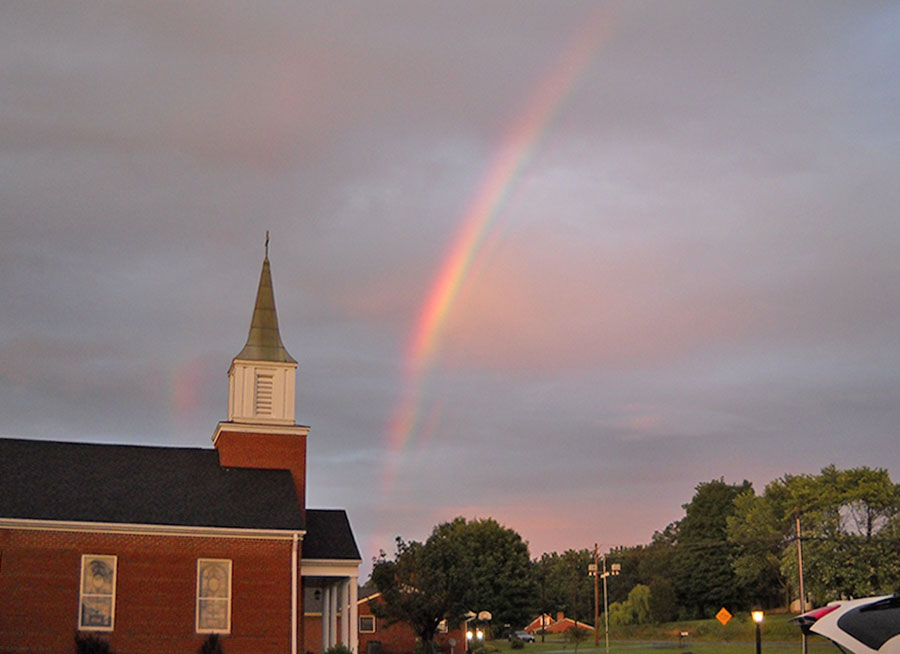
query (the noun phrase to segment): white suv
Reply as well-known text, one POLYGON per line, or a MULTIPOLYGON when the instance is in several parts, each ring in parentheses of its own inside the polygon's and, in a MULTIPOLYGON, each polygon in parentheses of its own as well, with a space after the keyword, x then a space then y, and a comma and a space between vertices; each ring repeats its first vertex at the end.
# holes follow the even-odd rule
POLYGON ((814 633, 828 638, 843 650, 858 654, 900 654, 900 595, 889 595, 854 600, 834 602, 826 606, 806 613, 795 618, 805 633, 814 633))

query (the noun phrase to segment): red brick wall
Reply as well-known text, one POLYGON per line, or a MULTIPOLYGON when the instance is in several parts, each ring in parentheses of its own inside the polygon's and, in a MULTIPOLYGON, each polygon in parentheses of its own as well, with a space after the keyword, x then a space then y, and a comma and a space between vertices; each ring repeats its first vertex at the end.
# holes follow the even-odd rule
MULTIPOLYGON (((359 633, 359 654, 367 654, 369 642, 378 641, 384 654, 412 654, 416 649, 417 636, 410 626, 404 623, 396 623, 388 627, 383 619, 375 618, 375 633, 359 633)), ((466 648, 465 634, 461 628, 456 628, 444 634, 436 634, 435 641, 438 651, 447 654, 465 654, 466 648), (451 647, 450 642, 451 638, 455 641, 455 645, 451 647)), ((358 616, 373 615, 369 601, 361 601, 358 607, 358 616)))
MULTIPOLYGON (((232 631, 222 637, 225 654, 289 653, 291 638, 291 542, 284 541, 103 534, 0 529, 0 653, 43 652, 58 654, 74 651, 74 637, 78 623, 79 586, 82 554, 113 554, 117 556, 115 616, 114 632, 98 632, 118 654, 195 653, 207 636, 194 633, 197 558, 232 559, 232 631)), ((302 620, 298 622, 298 632, 302 649, 302 620)))
POLYGON ((261 433, 223 431, 218 434, 215 445, 219 453, 220 465, 228 467, 259 468, 264 469, 289 469, 292 474, 301 510, 305 511, 306 447, 306 436, 295 434, 265 434, 261 433))
MULTIPOLYGON (((304 651, 297 654, 320 653, 324 651, 323 644, 323 618, 321 613, 309 613, 304 616, 304 651)), ((337 616, 337 633, 341 634, 341 615, 337 616)))

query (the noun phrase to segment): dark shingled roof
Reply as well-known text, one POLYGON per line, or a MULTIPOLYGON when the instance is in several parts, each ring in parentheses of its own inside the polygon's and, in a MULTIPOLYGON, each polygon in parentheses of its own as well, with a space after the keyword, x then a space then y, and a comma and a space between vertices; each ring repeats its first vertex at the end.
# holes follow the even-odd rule
POLYGON ((305 526, 290 471, 220 467, 217 450, 77 443, 12 439, 0 439, 0 518, 14 518, 62 521, 282 530, 303 530, 305 526))
POLYGON ((345 511, 339 510, 308 509, 306 514, 308 531, 303 542, 302 554, 304 559, 331 559, 362 560, 356 544, 348 518, 345 511))

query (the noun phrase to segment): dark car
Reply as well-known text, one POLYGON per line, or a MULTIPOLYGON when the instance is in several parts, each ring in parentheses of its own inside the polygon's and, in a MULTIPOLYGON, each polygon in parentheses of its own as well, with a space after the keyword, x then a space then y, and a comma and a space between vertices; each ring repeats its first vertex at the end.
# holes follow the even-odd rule
POLYGON ((535 639, 533 635, 527 632, 522 630, 518 630, 510 633, 508 637, 510 641, 519 640, 525 642, 535 642, 535 639))
POLYGON ((814 633, 829 639, 843 650, 858 654, 900 654, 900 596, 891 595, 835 602, 826 606, 803 614, 794 619, 805 633, 814 633))

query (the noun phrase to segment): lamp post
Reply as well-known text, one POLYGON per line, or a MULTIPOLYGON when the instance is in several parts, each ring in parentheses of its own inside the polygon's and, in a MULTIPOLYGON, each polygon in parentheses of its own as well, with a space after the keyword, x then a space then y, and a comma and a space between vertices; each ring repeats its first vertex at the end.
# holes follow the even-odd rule
MULTIPOLYGON (((608 572, 606 566, 606 556, 599 557, 602 561, 602 571, 598 575, 597 552, 597 547, 595 544, 595 562, 589 565, 589 575, 595 577, 595 608, 598 604, 597 599, 597 583, 598 577, 603 580, 604 615, 605 625, 605 650, 607 654, 609 653, 609 632, 607 578, 610 576, 616 576, 620 573, 621 565, 617 563, 612 563, 608 572)), ((595 644, 597 644, 598 637, 597 626, 597 621, 595 618, 595 644)))
POLYGON ((607 579, 610 575, 617 576, 620 572, 622 566, 618 563, 612 563, 608 572, 606 569, 606 558, 604 554, 603 559, 603 569, 602 576, 603 582, 604 604, 605 628, 605 651, 608 654, 609 650, 609 629, 608 606, 607 579))
POLYGON ((761 624, 764 618, 764 614, 763 611, 752 611, 752 618, 756 625, 756 654, 761 654, 761 624))
POLYGON ((598 545, 596 542, 595 545, 593 555, 593 563, 589 565, 589 576, 594 577, 594 642, 596 648, 599 644, 599 602, 598 585, 599 581, 598 570, 598 545))

